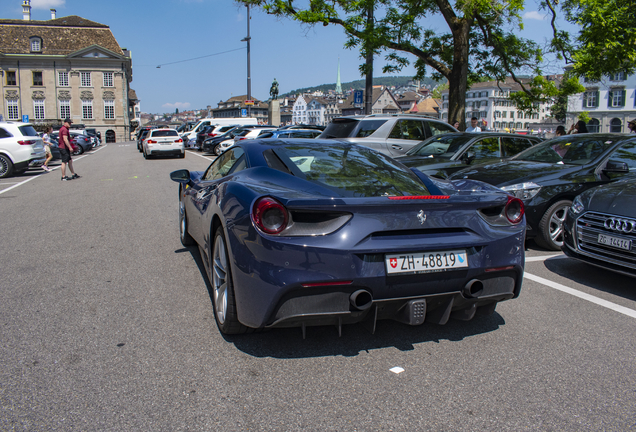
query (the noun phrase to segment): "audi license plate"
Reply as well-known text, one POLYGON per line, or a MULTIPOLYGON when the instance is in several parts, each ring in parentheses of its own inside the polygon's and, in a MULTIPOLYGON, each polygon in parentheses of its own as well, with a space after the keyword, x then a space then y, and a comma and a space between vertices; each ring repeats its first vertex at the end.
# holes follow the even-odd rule
POLYGON ((385 255, 385 263, 388 274, 402 274, 415 273, 436 272, 464 268, 468 268, 467 255, 465 250, 453 250, 451 251, 427 252, 404 254, 397 254, 385 255))
POLYGON ((602 234, 598 234, 598 243, 609 246, 625 250, 631 250, 631 240, 627 240, 611 236, 609 236, 602 234))

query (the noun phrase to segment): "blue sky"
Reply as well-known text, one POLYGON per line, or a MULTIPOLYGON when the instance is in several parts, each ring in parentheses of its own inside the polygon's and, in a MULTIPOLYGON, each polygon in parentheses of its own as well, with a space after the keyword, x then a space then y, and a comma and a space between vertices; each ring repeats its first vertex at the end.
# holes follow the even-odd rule
MULTIPOLYGON (((105 2, 78 0, 32 0, 32 20, 50 20, 50 8, 57 9, 57 17, 75 15, 108 25, 121 46, 132 51, 133 65, 133 80, 131 85, 140 99, 143 112, 160 113, 217 106, 219 101, 247 93, 246 44, 240 40, 246 36, 246 8, 230 0, 112 0, 105 2), (209 56, 195 60, 183 61, 203 56, 209 56)), ((269 98, 269 89, 274 77, 279 81, 281 94, 299 88, 335 82, 339 57, 342 82, 361 79, 358 68, 362 61, 357 51, 342 48, 346 39, 340 27, 332 26, 307 27, 287 19, 278 19, 252 7, 251 16, 251 61, 252 97, 263 100, 269 98)), ((541 16, 533 2, 528 2, 523 34, 542 44, 549 35, 549 22, 541 16)), ((21 0, 0 0, 3 18, 22 19, 21 0)), ((379 57, 375 62, 375 76, 380 76, 384 61, 379 57)), ((412 76, 415 70, 409 66, 399 75, 412 76)), ((551 73, 559 73, 561 64, 555 64, 551 73)), ((441 22, 440 31, 445 30, 441 22)))

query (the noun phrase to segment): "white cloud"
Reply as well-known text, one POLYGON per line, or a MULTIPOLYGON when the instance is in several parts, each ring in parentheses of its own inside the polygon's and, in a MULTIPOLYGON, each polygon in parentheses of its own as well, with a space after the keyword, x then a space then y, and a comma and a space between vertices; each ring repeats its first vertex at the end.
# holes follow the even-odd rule
POLYGON ((65 5, 65 0, 32 0, 31 5, 33 9, 48 9, 52 8, 61 7, 65 5))
POLYGON ((543 20, 548 16, 537 11, 528 11, 530 12, 526 12, 523 16, 524 19, 528 19, 543 20))
POLYGON ((185 109, 189 108, 191 104, 188 102, 177 102, 173 103, 167 103, 161 106, 164 108, 167 108, 172 110, 177 108, 180 109, 185 109))

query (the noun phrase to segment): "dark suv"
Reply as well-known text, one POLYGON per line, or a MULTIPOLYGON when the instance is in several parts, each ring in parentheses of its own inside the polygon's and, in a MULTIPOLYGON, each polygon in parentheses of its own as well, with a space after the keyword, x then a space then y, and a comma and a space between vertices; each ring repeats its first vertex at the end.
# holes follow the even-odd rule
POLYGON ((455 128, 448 124, 436 119, 427 116, 407 114, 373 114, 365 116, 352 116, 335 118, 325 129, 319 138, 333 138, 366 146, 390 156, 398 156, 403 155, 414 146, 429 137, 450 132, 458 132, 455 128))

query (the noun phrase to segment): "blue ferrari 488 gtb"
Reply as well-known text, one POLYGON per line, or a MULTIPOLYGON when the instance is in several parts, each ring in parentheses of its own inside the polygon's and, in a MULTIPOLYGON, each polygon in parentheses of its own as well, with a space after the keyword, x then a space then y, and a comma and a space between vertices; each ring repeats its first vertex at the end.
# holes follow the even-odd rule
POLYGON ((299 326, 336 325, 367 321, 373 330, 379 319, 391 319, 415 326, 427 322, 443 324, 450 318, 469 320, 478 315, 493 314, 497 302, 518 297, 523 277, 525 224, 523 203, 497 188, 474 180, 447 181, 431 178, 369 148, 331 140, 254 140, 236 145, 217 158, 204 172, 173 171, 170 178, 179 183, 180 239, 185 246, 198 244, 211 286, 216 320, 222 333, 233 334, 264 328, 299 326))

